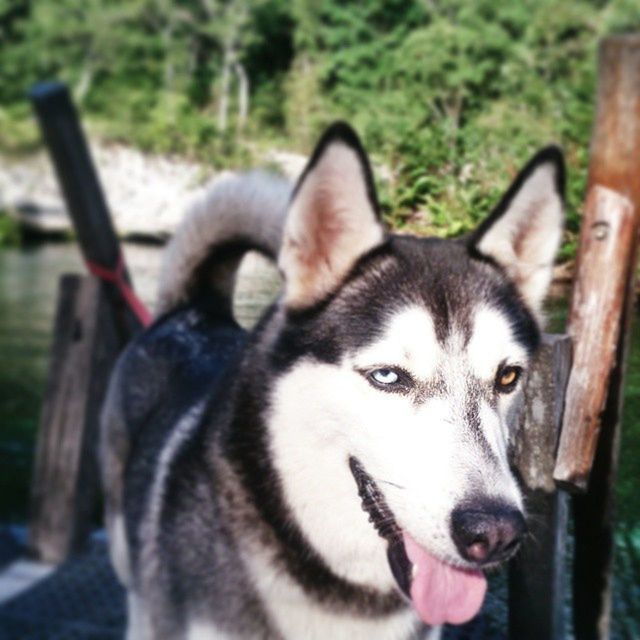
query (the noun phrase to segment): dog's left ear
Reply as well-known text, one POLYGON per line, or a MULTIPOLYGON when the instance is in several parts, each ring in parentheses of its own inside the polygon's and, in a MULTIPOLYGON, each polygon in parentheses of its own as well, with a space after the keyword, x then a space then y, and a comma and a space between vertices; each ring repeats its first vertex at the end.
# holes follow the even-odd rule
POLYGON ((348 125, 339 122, 329 127, 320 140, 294 192, 287 215, 278 263, 285 280, 284 301, 287 308, 301 310, 319 302, 337 289, 359 258, 382 243, 384 236, 370 165, 358 137, 348 125))
POLYGON ((537 317, 541 317, 541 307, 552 277, 554 260, 561 241, 564 219, 563 209, 565 173, 563 155, 559 148, 553 146, 543 149, 535 155, 517 177, 495 210, 471 236, 471 248, 481 254, 490 258, 503 267, 517 286, 524 300, 537 317))

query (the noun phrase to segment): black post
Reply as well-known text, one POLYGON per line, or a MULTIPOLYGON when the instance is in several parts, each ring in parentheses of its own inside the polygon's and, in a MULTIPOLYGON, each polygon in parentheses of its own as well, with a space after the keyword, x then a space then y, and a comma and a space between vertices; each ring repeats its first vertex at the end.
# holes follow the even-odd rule
POLYGON ((527 382, 523 415, 513 434, 512 461, 521 479, 524 499, 528 514, 529 534, 516 558, 510 564, 508 609, 509 639, 514 640, 562 640, 565 636, 565 561, 568 503, 566 495, 556 490, 553 478, 556 451, 563 413, 565 392, 571 367, 571 341, 568 336, 544 334, 541 347, 527 382))
MULTIPOLYGON (((111 271, 116 271, 120 257, 120 247, 100 184, 73 104, 66 85, 55 82, 36 84, 30 91, 30 98, 34 108, 75 228, 81 249, 86 261, 111 271)), ((127 309, 127 327, 136 332, 141 326, 139 319, 127 309)), ((130 282, 126 267, 122 265, 124 280, 130 282)))

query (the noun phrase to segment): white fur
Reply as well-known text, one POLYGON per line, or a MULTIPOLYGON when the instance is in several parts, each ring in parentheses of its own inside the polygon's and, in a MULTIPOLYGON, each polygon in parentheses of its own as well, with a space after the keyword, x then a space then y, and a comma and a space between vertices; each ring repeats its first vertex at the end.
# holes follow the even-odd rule
POLYGON ((127 604, 128 614, 127 623, 126 640, 154 640, 153 628, 150 617, 141 598, 134 592, 130 590, 127 593, 127 604))
POLYGON ((541 165, 531 174, 514 197, 507 210, 489 229, 481 239, 477 248, 484 254, 492 257, 499 263, 505 267, 518 286, 526 302, 540 319, 541 306, 551 280, 554 260, 561 240, 563 221, 563 205, 562 200, 556 189, 556 166, 550 162, 541 165))
POLYGON ((272 450, 277 468, 281 471, 286 497, 311 544, 338 575, 382 590, 395 588, 386 558, 386 545, 375 533, 360 505, 360 500, 347 464, 350 440, 349 428, 361 428, 363 402, 369 401, 368 384, 348 367, 340 368, 308 361, 295 367, 290 374, 281 379, 274 395, 273 411, 269 422, 273 425, 272 450))
POLYGON ((123 514, 119 513, 112 517, 110 524, 108 533, 109 537, 109 551, 112 564, 121 583, 126 586, 131 584, 131 571, 128 546, 126 538, 124 519, 123 514))
MULTIPOLYGON (((450 512, 469 494, 480 492, 521 507, 520 493, 507 465, 505 417, 508 405, 498 404, 498 413, 486 405, 480 410, 481 426, 499 462, 490 463, 481 445, 465 436, 463 402, 469 373, 488 375, 489 367, 478 360, 480 345, 475 345, 473 358, 455 335, 443 350, 437 343, 427 311, 413 306, 398 313, 388 324, 380 340, 355 354, 347 354, 338 366, 310 361, 300 362, 280 380, 273 394, 269 419, 274 460, 281 475, 285 497, 311 544, 335 573, 353 582, 385 590, 395 585, 386 558, 386 543, 380 538, 361 509, 355 483, 348 466, 348 456, 355 455, 377 482, 400 526, 435 555, 456 565, 469 566, 459 555, 449 533, 450 512), (414 398, 373 388, 357 369, 368 364, 374 366, 402 364, 416 379, 426 382, 435 370, 444 370, 447 380, 447 393, 416 402, 414 398)), ((497 355, 522 362, 523 352, 512 337, 508 322, 493 316, 497 328, 506 332, 505 337, 492 336, 497 355)), ((489 317, 480 313, 476 325, 482 340, 492 342, 485 332, 489 317)), ((492 385, 499 359, 491 352, 491 375, 486 384, 492 385)))
POLYGON ((441 640, 442 634, 442 627, 438 626, 439 627, 434 627, 429 631, 424 639, 425 640, 441 640))
POLYGON ((411 307, 393 317, 384 339, 366 349, 355 357, 355 362, 362 367, 374 365, 394 365, 413 372, 421 379, 428 380, 433 374, 440 357, 441 348, 437 341, 432 317, 426 310, 416 307, 411 307))
MULTIPOLYGON (((200 422, 206 403, 206 398, 194 405, 180 420, 163 446, 156 469, 145 516, 140 532, 141 539, 145 541, 140 561, 142 579, 145 593, 153 593, 154 585, 148 582, 155 579, 162 552, 157 543, 157 538, 161 530, 160 518, 171 464, 183 444, 200 422)), ((150 640, 154 639, 152 617, 146 609, 143 601, 131 591, 128 603, 129 628, 136 630, 127 640, 150 640), (136 631, 139 629, 149 629, 148 634, 136 631)))
POLYGON ((340 140, 330 144, 316 164, 303 179, 292 201, 284 231, 283 244, 278 263, 285 276, 285 300, 290 307, 303 307, 322 299, 341 282, 358 258, 382 242, 383 230, 370 203, 362 173, 362 165, 355 151, 340 140))
POLYGON ((150 494, 148 509, 148 516, 145 520, 154 532, 159 532, 161 528, 158 519, 162 509, 166 487, 166 483, 172 463, 181 446, 198 426, 206 405, 206 400, 201 400, 184 414, 171 433, 160 454, 150 494))
MULTIPOLYGON (((528 360, 527 352, 520 343, 515 340, 508 320, 502 313, 495 309, 486 306, 477 309, 473 319, 472 335, 466 350, 470 367, 475 376, 488 382, 494 381, 500 365, 526 367, 528 360)), ((498 400, 501 411, 499 416, 485 403, 481 404, 481 424, 486 427, 483 431, 487 440, 500 462, 503 472, 508 473, 507 443, 510 437, 506 418, 517 399, 523 382, 517 392, 500 396, 498 400)), ((506 492, 516 504, 521 505, 520 494, 511 488, 506 492)))
POLYGON ((372 619, 365 616, 359 617, 346 614, 338 614, 330 608, 326 608, 309 598, 298 584, 293 581, 288 575, 280 570, 277 563, 266 556, 258 540, 245 552, 252 579, 258 591, 262 596, 270 619, 283 637, 289 640, 326 640, 396 640, 408 637, 418 621, 414 612, 409 608, 382 619, 372 619))
POLYGON ((523 346, 515 340, 508 319, 498 310, 487 307, 480 307, 475 313, 473 320, 471 336, 467 349, 467 355, 469 363, 474 374, 481 379, 489 381, 494 380, 499 366, 503 361, 506 365, 521 366, 525 364, 528 358, 527 353, 523 346))
MULTIPOLYGON (((186 640, 234 640, 234 637, 220 630, 219 627, 212 623, 207 621, 192 621, 189 625, 186 637, 186 640)), ((235 640, 240 640, 239 638, 235 637, 235 640)))
MULTIPOLYGON (((162 265, 156 310, 157 315, 165 313, 185 300, 188 285, 195 270, 207 257, 212 246, 240 238, 254 240, 275 257, 279 251, 285 215, 291 191, 290 185, 285 180, 260 172, 254 172, 224 178, 212 183, 192 205, 165 252, 162 265)), ((234 277, 233 268, 222 275, 220 281, 211 283, 230 298, 233 287, 234 277)))

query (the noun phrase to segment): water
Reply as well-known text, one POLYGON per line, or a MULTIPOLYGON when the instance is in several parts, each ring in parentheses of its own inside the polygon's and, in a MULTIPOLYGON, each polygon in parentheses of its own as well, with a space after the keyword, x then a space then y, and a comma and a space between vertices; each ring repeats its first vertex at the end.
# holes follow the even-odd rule
MULTIPOLYGON (((25 523, 35 435, 47 371, 48 354, 59 278, 65 272, 85 273, 76 246, 70 243, 37 245, 20 249, 0 249, 0 522, 25 523)), ((618 515, 616 572, 617 582, 614 615, 615 638, 640 638, 640 492, 637 487, 640 476, 640 331, 636 330, 632 336, 626 393, 618 491, 618 515)), ((243 265, 236 302, 236 315, 245 326, 249 326, 273 297, 278 283, 274 268, 265 261, 254 257, 243 265)), ((145 303, 153 307, 161 250, 157 247, 127 245, 125 251, 136 289, 145 303)), ((557 331, 562 329, 566 312, 566 301, 553 300, 549 307, 550 329, 557 331)))
MULTIPOLYGON (((63 273, 86 273, 76 246, 71 243, 46 243, 19 249, 0 249, 0 522, 21 523, 25 521, 36 431, 47 372, 49 347, 56 304, 58 281, 63 273)), ((242 266, 235 313, 243 325, 249 326, 272 297, 277 286, 277 276, 274 268, 258 256, 251 256, 242 266)), ((127 245, 124 252, 137 291, 145 304, 153 308, 162 249, 154 246, 127 245)))

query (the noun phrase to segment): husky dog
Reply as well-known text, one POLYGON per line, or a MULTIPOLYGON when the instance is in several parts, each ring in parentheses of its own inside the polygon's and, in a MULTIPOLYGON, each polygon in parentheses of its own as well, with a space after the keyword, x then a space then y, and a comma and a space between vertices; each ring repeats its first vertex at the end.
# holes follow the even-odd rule
POLYGON ((517 178, 493 213, 470 236, 456 241, 389 234, 382 224, 369 162, 354 131, 339 122, 326 131, 293 191, 284 181, 258 173, 233 178, 216 185, 191 211, 169 246, 161 277, 158 318, 123 354, 113 375, 103 415, 101 453, 112 564, 128 591, 128 638, 137 640, 268 639, 400 639, 437 637, 439 624, 466 622, 478 612, 487 589, 483 571, 512 557, 526 531, 522 497, 508 462, 510 429, 539 337, 541 312, 562 230, 564 168, 560 151, 552 146, 538 153, 517 178), (248 248, 276 258, 284 280, 282 293, 252 331, 246 332, 233 320, 231 302, 236 266, 248 248))

